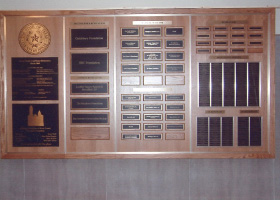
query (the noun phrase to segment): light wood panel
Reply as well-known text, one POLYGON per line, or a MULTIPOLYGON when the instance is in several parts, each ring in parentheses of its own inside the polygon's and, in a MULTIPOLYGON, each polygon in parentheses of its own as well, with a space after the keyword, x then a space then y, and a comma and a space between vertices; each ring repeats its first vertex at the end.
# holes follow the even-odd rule
MULTIPOLYGON (((1 29, 1 103, 2 111, 1 150, 3 158, 209 158, 274 158, 274 108, 275 104, 274 77, 275 66, 274 59, 274 9, 268 8, 259 9, 164 9, 77 11, 55 11, 29 12, 21 11, 2 12, 1 29), (13 58, 22 58, 26 59, 55 57, 58 61, 58 100, 13 100, 12 81, 13 58), (48 106, 52 109, 58 106, 59 145, 55 147, 33 146, 18 146, 14 141, 16 119, 16 109, 27 110, 30 105, 39 116, 38 107, 48 106), (225 63, 234 63, 236 75, 238 63, 247 63, 247 94, 248 102, 246 106, 224 106, 224 85, 219 89, 220 80, 225 81, 224 69, 225 63), (18 42, 18 35, 24 25, 33 22, 44 24, 50 32, 52 42, 45 52, 38 55, 30 55, 22 50, 18 42), (209 106, 201 106, 199 102, 200 89, 199 68, 200 63, 209 63, 209 88, 210 101, 209 106), (241 135, 238 131, 240 117, 247 117, 249 124, 248 140, 252 145, 240 146, 238 142, 241 135), (198 119, 203 117, 208 120, 207 145, 202 147, 198 142, 198 119), (222 120, 232 118, 232 144, 228 141, 230 137, 223 140, 222 120), (260 118, 261 136, 250 136, 250 123, 255 123, 260 118), (259 95, 258 102, 249 102, 251 88, 259 95), (249 66, 256 63, 260 74, 255 76, 249 66), (249 81, 253 85, 256 80, 260 85, 251 87, 249 81), (221 63, 221 73, 216 63, 221 63), (220 92, 223 96, 219 99, 220 92)), ((234 79, 235 89, 239 84, 237 78, 234 79)))

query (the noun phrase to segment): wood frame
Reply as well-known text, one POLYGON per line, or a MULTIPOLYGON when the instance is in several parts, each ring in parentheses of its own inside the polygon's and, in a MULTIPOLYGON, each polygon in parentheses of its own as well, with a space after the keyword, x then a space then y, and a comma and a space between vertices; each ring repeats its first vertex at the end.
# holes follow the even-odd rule
MULTIPOLYGON (((21 158, 80 158, 85 159, 114 158, 275 158, 275 152, 275 8, 211 9, 194 9, 183 8, 179 9, 130 9, 71 11, 0 11, 0 74, 1 84, 0 91, 1 157, 10 159, 21 158), (261 82, 266 81, 262 86, 261 102, 259 107, 246 107, 248 113, 242 113, 243 108, 238 109, 234 108, 216 107, 198 108, 197 103, 197 72, 194 67, 200 62, 250 62, 250 59, 264 64, 266 69, 261 77, 261 82), (71 140, 70 127, 70 116, 71 112, 70 105, 71 98, 90 98, 87 94, 71 95, 69 86, 73 83, 87 83, 87 74, 70 74, 70 54, 75 53, 100 53, 108 53, 108 72, 104 74, 89 74, 96 77, 94 83, 108 82, 109 93, 92 97, 105 97, 109 99, 109 110, 98 110, 98 113, 107 113, 110 124, 94 125, 78 125, 74 126, 94 128, 102 127, 110 129, 110 140, 71 140), (59 100, 31 101, 12 101, 11 80, 11 73, 10 66, 12 57, 52 57, 58 57, 59 67, 59 100), (265 146, 249 148, 234 146, 225 150, 223 147, 197 147, 195 136, 196 127, 195 118, 199 116, 211 117, 242 116, 251 117, 260 116, 264 119, 263 128, 265 132, 262 141, 265 146), (59 147, 12 147, 12 123, 11 108, 13 104, 58 104, 59 110, 59 147), (184 104, 184 110, 175 111, 161 110, 162 116, 169 114, 185 114, 184 132, 180 129, 179 133, 185 132, 184 139, 176 140, 165 140, 165 135, 178 132, 165 130, 166 124, 172 124, 172 121, 161 122, 163 131, 152 131, 153 134, 162 134, 162 140, 144 140, 144 135, 151 132, 151 130, 145 131, 143 124, 156 124, 160 122, 146 121, 141 117, 140 122, 140 130, 134 131, 121 130, 121 124, 128 124, 119 119, 122 114, 138 114, 142 116, 154 113, 144 110, 144 104, 154 104, 154 101, 144 101, 144 95, 151 94, 155 92, 164 98, 159 103, 164 107, 168 104, 184 104), (204 24, 198 24, 195 17, 204 17, 210 14, 214 16, 212 20, 218 20, 220 16, 232 15, 237 16, 248 16, 261 15, 267 23, 267 27, 262 27, 261 38, 251 38, 247 35, 250 25, 242 31, 246 37, 242 39, 247 47, 231 46, 233 40, 228 33, 228 38, 221 38, 228 43, 224 48, 228 49, 226 53, 215 53, 214 41, 218 41, 214 36, 214 27, 219 27, 207 23, 207 16, 204 24), (140 86, 124 86, 120 84, 122 75, 120 64, 140 64, 140 70, 145 63, 162 63, 162 67, 168 64, 185 64, 184 72, 174 73, 174 76, 186 76, 184 85, 154 85, 144 86, 144 70, 128 76, 140 76, 140 86), (47 51, 37 56, 26 54, 17 44, 18 31, 27 23, 43 21, 48 24, 53 40, 47 51), (108 28, 108 48, 80 49, 71 49, 69 31, 72 27, 81 28, 87 28, 87 26, 72 24, 76 22, 91 22, 92 17, 94 22, 104 22, 93 27, 100 28, 108 28), (142 47, 143 40, 161 40, 162 61, 145 60, 141 58, 144 52, 154 52, 155 50, 142 47), (139 40, 139 60, 121 61, 121 52, 135 52, 135 49, 121 49, 121 40, 139 40), (143 13, 148 21, 174 21, 174 25, 162 26, 158 24, 133 26, 130 22, 134 20, 143 20, 143 13), (165 36, 165 27, 184 27, 183 36, 165 36), (184 40, 184 47, 179 49, 165 48, 165 40, 184 40), (161 36, 144 36, 142 32, 144 27, 161 28, 161 36), (139 35, 134 37, 121 35, 120 28, 139 28, 139 35), (165 60, 166 52, 179 52, 184 54, 184 60, 165 60), (143 108, 139 111, 121 111, 121 104, 136 104, 143 108), (166 94, 184 94, 184 101, 166 101, 166 94), (140 95, 139 101, 121 101, 122 95, 140 95), (140 134, 140 138, 136 140, 122 140, 122 134, 136 134, 140 134), (235 52, 231 54, 233 48, 244 49, 249 58, 237 57, 241 54, 235 52), (200 39, 195 36, 202 33, 209 34, 210 38, 200 39), (210 41, 208 46, 197 46, 197 41, 210 41), (133 88, 147 88, 147 91, 135 93, 133 88), (209 30, 196 32, 198 27, 209 27, 209 30), (250 46, 250 41, 262 42, 257 46, 250 46), (209 49, 208 53, 196 53, 201 49, 209 49), (83 78, 83 80, 71 80, 75 76, 83 78), (52 34, 61 31, 60 36, 56 37, 52 34), (128 21, 122 21, 125 17, 129 17, 128 21), (258 110, 257 114, 249 111, 258 110), (11 29, 11 24, 15 25, 11 29), (261 56, 261 60, 256 59, 261 56)), ((154 76, 162 75, 162 81, 165 82, 167 74, 163 68, 161 74, 157 72, 154 76)), ((79 113, 88 113, 84 110, 74 110, 79 113)), ((217 34, 224 34, 222 30, 217 30, 217 34)), ((230 32, 232 27, 228 27, 226 32, 230 32)), ((236 142, 237 138, 235 131, 234 136, 236 142)), ((182 123, 177 121, 173 124, 182 123)))

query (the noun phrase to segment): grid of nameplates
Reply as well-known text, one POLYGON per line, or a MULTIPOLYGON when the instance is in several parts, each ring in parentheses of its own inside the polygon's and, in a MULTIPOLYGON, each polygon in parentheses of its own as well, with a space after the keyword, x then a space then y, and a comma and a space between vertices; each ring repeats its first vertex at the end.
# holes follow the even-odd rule
POLYGON ((207 26, 196 26, 196 53, 201 54, 205 54, 204 53, 208 54, 212 53, 217 54, 228 54, 234 53, 232 54, 243 53, 263 53, 263 27, 261 26, 238 24, 229 26, 225 25, 207 26))
POLYGON ((222 106, 260 106, 260 63, 256 62, 240 62, 234 63, 228 62, 230 63, 199 63, 199 107, 207 106, 205 107, 222 106))
POLYGON ((135 86, 140 85, 149 86, 172 85, 185 85, 185 76, 181 74, 185 72, 185 52, 184 27, 169 27, 161 26, 159 27, 148 27, 126 28, 121 28, 121 39, 120 43, 121 59, 121 82, 122 86, 135 86))
POLYGON ((185 134, 184 132, 185 128, 185 94, 168 94, 164 95, 160 94, 122 94, 121 97, 122 104, 121 105, 121 111, 122 109, 121 118, 122 122, 121 125, 122 135, 122 139, 141 139, 141 133, 135 134, 135 132, 140 131, 144 132, 143 139, 153 139, 180 140, 185 140, 185 134), (164 137, 160 131, 166 132, 164 137), (142 108, 143 112, 139 113, 142 108), (130 132, 133 131, 133 134, 130 132))
POLYGON ((237 118, 231 117, 197 117, 197 146, 234 146, 234 142, 238 146, 261 146, 262 142, 262 117, 235 117, 237 118), (237 120, 237 141, 234 141, 234 120, 237 120))

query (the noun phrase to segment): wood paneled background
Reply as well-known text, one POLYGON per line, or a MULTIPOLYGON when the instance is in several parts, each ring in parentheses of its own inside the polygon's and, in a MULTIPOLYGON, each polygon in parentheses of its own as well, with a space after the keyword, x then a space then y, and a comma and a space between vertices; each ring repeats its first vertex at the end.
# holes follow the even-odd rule
MULTIPOLYGON (((117 160, 81 160, 63 160, 59 159, 55 160, 21 160, 6 160, 0 159, 0 199, 7 200, 103 200, 141 200, 145 199, 152 200, 278 200, 280 196, 280 78, 280 57, 276 56, 276 127, 276 159, 157 159, 151 160, 139 159, 117 160)), ((276 38, 276 54, 280 56, 280 34, 276 38)))

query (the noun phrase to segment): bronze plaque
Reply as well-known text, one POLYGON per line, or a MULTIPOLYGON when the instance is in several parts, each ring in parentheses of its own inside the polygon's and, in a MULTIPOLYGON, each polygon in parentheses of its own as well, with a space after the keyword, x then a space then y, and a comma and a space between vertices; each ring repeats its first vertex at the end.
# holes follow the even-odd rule
POLYGON ((74 94, 109 94, 109 83, 71 83, 71 93, 74 94))

